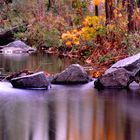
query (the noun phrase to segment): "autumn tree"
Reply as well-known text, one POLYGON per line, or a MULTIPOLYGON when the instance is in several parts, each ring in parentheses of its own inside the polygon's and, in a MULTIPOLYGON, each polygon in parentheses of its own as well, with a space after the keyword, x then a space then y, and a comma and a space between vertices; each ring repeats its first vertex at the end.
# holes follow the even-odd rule
POLYGON ((38 16, 40 17, 44 17, 45 15, 45 4, 44 0, 37 0, 38 12, 38 16))
POLYGON ((50 10, 50 8, 52 8, 55 4, 55 0, 48 0, 48 8, 46 9, 50 10))
POLYGON ((122 0, 122 6, 124 7, 127 2, 127 0, 122 0))
POLYGON ((113 18, 113 11, 114 9, 113 4, 113 0, 105 0, 105 11, 107 22, 108 24, 113 18))
POLYGON ((134 0, 127 0, 127 5, 128 19, 128 32, 134 32, 135 30, 135 23, 132 17, 133 17, 134 11, 134 7, 135 3, 134 0))

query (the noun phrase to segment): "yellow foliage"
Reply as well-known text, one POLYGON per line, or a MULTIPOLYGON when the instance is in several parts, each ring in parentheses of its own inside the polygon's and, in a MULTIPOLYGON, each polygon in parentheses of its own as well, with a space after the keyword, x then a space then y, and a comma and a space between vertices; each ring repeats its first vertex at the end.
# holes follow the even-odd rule
POLYGON ((65 43, 67 46, 71 46, 71 43, 72 42, 68 41, 65 43))
POLYGON ((80 45, 80 42, 79 41, 75 41, 74 44, 76 45, 80 45))
POLYGON ((103 30, 104 26, 103 25, 105 22, 104 18, 100 16, 101 17, 93 16, 87 16, 84 20, 82 24, 82 28, 80 30, 76 29, 69 31, 68 30, 65 34, 64 32, 61 37, 63 41, 64 41, 66 46, 73 45, 79 46, 82 39, 82 41, 89 41, 95 38, 99 32, 99 31, 103 30), (70 42, 71 40, 71 43, 68 43, 70 42), (67 42, 68 40, 69 42, 67 42))
POLYGON ((95 16, 87 16, 83 22, 83 25, 88 26, 94 26, 99 25, 100 21, 99 17, 95 16))
POLYGON ((83 27, 82 30, 83 35, 82 33, 82 39, 86 40, 90 40, 94 38, 96 31, 94 28, 88 27, 83 27))

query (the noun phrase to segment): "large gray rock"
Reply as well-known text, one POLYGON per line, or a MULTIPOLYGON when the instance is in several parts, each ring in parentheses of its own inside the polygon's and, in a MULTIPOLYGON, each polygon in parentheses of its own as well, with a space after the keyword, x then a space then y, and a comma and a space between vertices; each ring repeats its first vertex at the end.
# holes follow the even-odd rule
POLYGON ((31 53, 36 51, 37 50, 27 45, 23 42, 19 40, 15 40, 17 41, 14 41, 10 43, 7 45, 0 47, 1 48, 0 52, 4 54, 18 54, 27 53, 31 53))
POLYGON ((106 87, 104 88, 124 88, 128 87, 131 82, 133 81, 133 77, 130 72, 123 68, 118 68, 118 69, 112 72, 104 74, 104 75, 99 78, 94 82, 95 88, 99 88, 98 89, 106 87))
POLYGON ((54 76, 51 82, 51 83, 56 84, 72 84, 77 83, 75 84, 81 83, 85 83, 89 82, 90 79, 87 73, 84 69, 83 67, 78 64, 73 64, 71 65, 63 71, 60 73, 54 76))
POLYGON ((50 83, 47 79, 44 73, 43 72, 40 72, 36 73, 29 75, 19 77, 11 79, 11 81, 10 81, 13 86, 13 87, 18 88, 44 88, 48 89, 48 87, 50 84, 50 83))
POLYGON ((114 88, 119 87, 117 88, 123 87, 127 87, 130 83, 134 81, 138 83, 140 82, 140 53, 137 54, 133 56, 129 57, 128 57, 117 62, 113 65, 107 70, 106 71, 104 75, 99 78, 98 79, 95 83, 94 82, 95 87, 99 88, 100 87, 116 87, 114 88))
POLYGON ((119 61, 112 66, 111 68, 106 71, 106 73, 111 71, 116 67, 116 68, 119 67, 117 68, 122 67, 124 68, 130 72, 131 72, 132 75, 135 82, 140 83, 140 53, 137 54, 132 56, 119 61))
POLYGON ((129 71, 133 73, 135 75, 140 68, 140 53, 137 54, 130 57, 128 57, 117 62, 108 69, 105 73, 105 74, 110 73, 118 69, 119 68, 124 68, 129 71))

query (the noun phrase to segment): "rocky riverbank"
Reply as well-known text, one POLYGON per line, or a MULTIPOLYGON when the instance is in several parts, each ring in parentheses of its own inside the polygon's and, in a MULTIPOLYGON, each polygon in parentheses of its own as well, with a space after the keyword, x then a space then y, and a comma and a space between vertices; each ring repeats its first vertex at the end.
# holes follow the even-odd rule
POLYGON ((101 88, 127 88, 131 82, 132 83, 134 80, 136 83, 140 83, 140 53, 137 54, 133 56, 129 57, 128 57, 117 62, 113 65, 107 70, 106 70, 104 74, 95 81, 95 87, 100 89, 101 88))
MULTIPOLYGON (((5 79, 9 80, 13 86, 13 87, 18 88, 44 88, 48 89, 48 86, 49 88, 51 84, 77 84, 82 84, 87 83, 93 80, 83 67, 78 64, 73 64, 69 66, 66 69, 59 73, 52 76, 48 75, 47 75, 43 72, 35 72, 37 73, 27 71, 27 70, 20 72, 16 73, 6 77, 5 79)), ((94 84, 95 88, 99 89, 108 88, 128 88, 131 83, 134 82, 138 83, 139 85, 140 79, 140 53, 139 53, 135 55, 121 60, 117 62, 113 65, 101 76, 95 80, 94 84)))

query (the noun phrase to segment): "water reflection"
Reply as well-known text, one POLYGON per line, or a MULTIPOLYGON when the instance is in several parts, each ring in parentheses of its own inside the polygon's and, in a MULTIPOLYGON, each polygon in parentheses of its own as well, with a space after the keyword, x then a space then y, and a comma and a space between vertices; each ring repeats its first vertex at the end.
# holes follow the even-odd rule
POLYGON ((71 87, 67 86, 63 86, 53 85, 53 88, 48 91, 45 90, 39 91, 13 89, 10 84, 1 83, 0 86, 0 139, 3 140, 140 140, 140 93, 139 89, 135 90, 105 90, 99 92, 93 88, 92 83, 84 85, 73 86, 71 87), (7 90, 4 89, 4 86, 7 87, 7 90))
POLYGON ((81 61, 72 59, 71 61, 69 58, 60 58, 56 56, 44 54, 29 54, 31 55, 25 54, 19 55, 17 54, 13 55, 7 54, 9 55, 0 54, 0 69, 3 69, 3 73, 14 72, 19 71, 25 69, 32 70, 30 71, 42 70, 46 70, 51 73, 56 73, 61 71, 66 67, 72 63, 82 63, 81 61))

